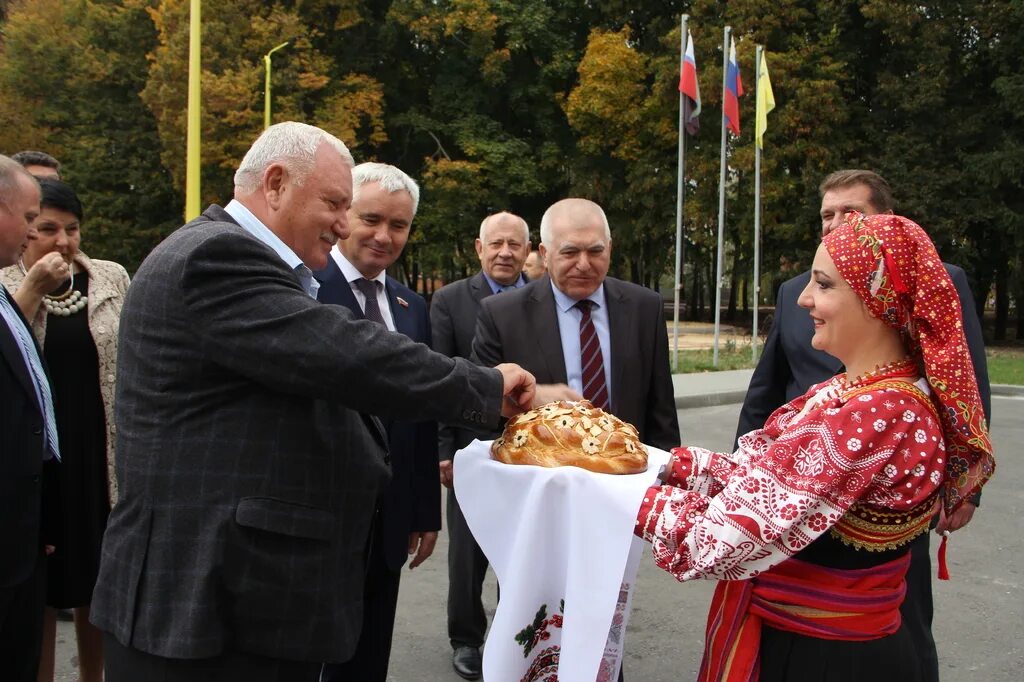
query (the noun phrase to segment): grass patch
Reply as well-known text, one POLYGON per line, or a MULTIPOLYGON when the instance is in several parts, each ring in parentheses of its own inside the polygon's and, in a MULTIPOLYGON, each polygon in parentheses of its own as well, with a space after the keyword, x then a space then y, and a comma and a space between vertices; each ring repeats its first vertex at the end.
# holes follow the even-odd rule
MULTIPOLYGON (((752 360, 749 346, 738 347, 731 341, 719 346, 719 363, 716 368, 713 364, 713 349, 685 349, 679 351, 679 364, 673 369, 674 373, 691 373, 743 369, 751 369, 756 365, 752 360)), ((672 351, 670 351, 670 362, 672 355, 672 351)))
MULTIPOLYGON (((679 364, 673 368, 673 373, 691 373, 743 369, 752 369, 755 365, 751 358, 749 346, 738 346, 730 340, 720 346, 718 367, 713 366, 713 351, 709 349, 687 349, 679 351, 679 364)), ((1008 347, 990 347, 986 351, 988 369, 990 382, 996 384, 1024 385, 1024 348, 1008 347)), ((670 350, 670 361, 673 354, 670 350)))
POLYGON ((1003 384, 1024 385, 1024 348, 1004 348, 998 347, 986 349, 988 370, 990 383, 997 384, 1003 384))

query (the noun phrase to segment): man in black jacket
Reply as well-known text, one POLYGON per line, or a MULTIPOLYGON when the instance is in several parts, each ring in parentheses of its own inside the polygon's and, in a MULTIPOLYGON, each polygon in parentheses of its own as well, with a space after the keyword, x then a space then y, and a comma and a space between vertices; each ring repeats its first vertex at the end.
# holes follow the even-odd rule
MULTIPOLYGON (((51 393, 39 349, 25 319, 7 290, 0 285, 0 506, 5 510, 0 516, 0 657, 4 679, 28 682, 36 679, 39 662, 45 594, 45 575, 41 526, 41 474, 43 461, 58 453, 51 393)), ((29 239, 34 237, 31 226, 39 212, 40 191, 37 181, 16 162, 0 155, 0 268, 18 263, 29 239)))

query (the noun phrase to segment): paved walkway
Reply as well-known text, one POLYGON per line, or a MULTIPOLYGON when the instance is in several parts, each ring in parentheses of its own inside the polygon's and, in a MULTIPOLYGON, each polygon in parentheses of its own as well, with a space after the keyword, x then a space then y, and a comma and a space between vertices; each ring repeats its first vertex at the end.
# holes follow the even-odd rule
POLYGON ((752 368, 711 372, 680 374, 673 374, 673 380, 676 408, 703 407, 736 403, 742 403, 753 372, 752 368))

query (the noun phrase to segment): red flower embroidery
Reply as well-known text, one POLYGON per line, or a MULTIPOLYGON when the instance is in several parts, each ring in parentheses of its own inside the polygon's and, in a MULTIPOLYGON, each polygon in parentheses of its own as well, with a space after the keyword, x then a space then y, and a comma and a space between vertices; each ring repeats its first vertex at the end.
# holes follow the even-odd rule
POLYGON ((828 528, 827 518, 822 513, 815 513, 809 517, 807 522, 809 527, 814 531, 818 532, 822 532, 828 528))

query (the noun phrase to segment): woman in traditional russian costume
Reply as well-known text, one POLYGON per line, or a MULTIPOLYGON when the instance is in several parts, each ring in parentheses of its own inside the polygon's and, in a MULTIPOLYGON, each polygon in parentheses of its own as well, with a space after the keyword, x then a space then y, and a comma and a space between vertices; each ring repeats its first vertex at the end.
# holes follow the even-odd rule
MULTIPOLYGON (((717 453, 694 447, 676 448, 659 485, 650 488, 638 513, 635 534, 651 542, 656 563, 680 580, 719 579, 708 618, 705 650, 698 680, 903 681, 919 680, 917 657, 900 617, 911 540, 925 532, 940 503, 949 515, 981 488, 994 471, 992 449, 964 335, 957 294, 929 237, 916 223, 898 216, 850 214, 843 225, 825 237, 815 256, 811 281, 798 300, 815 322, 812 345, 839 358, 847 370, 775 411, 762 428, 740 437, 735 453, 717 453)), ((945 538, 940 549, 940 578, 944 567, 945 538)))

